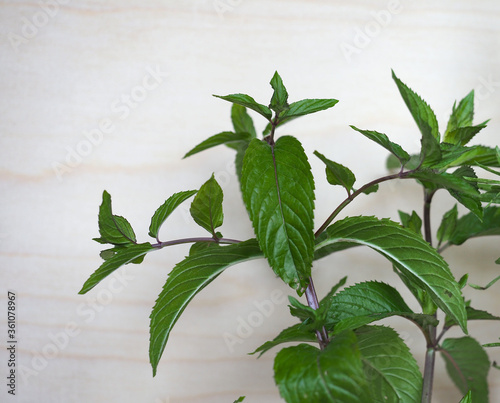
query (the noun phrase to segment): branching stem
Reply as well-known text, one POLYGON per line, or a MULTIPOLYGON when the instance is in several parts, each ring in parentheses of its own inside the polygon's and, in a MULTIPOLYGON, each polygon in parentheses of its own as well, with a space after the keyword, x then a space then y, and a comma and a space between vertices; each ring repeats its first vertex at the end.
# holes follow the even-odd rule
MULTIPOLYGON (((309 284, 305 292, 306 297, 308 304, 312 309, 317 310, 319 307, 319 303, 312 278, 311 276, 309 279, 309 284)), ((316 336, 318 340, 321 351, 328 345, 329 341, 328 335, 326 330, 324 327, 321 329, 316 331, 316 336)))

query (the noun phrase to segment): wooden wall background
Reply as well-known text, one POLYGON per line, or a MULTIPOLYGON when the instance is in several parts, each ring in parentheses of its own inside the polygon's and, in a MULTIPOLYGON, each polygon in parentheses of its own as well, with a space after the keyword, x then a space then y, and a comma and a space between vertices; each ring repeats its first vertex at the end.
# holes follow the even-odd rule
MULTIPOLYGON (((154 380, 147 360, 149 313, 169 271, 189 250, 182 245, 150 255, 141 266, 127 266, 84 297, 76 294, 86 278, 100 265, 99 245, 90 240, 97 235, 97 213, 104 188, 112 194, 115 213, 127 217, 145 242, 151 213, 173 192, 199 187, 214 172, 226 193, 224 235, 244 239, 253 235, 237 190, 230 150, 218 148, 182 161, 185 152, 208 136, 230 128, 229 105, 210 94, 248 93, 265 104, 272 94, 268 81, 278 69, 293 100, 311 97, 340 99, 334 109, 290 123, 281 132, 299 137, 309 154, 316 150, 352 168, 360 184, 384 174, 385 153, 350 129, 349 124, 385 132, 407 149, 417 151, 419 134, 391 78, 391 68, 435 109, 441 128, 445 127, 453 102, 476 89, 476 123, 492 118, 488 128, 474 141, 490 145, 498 144, 500 128, 500 5, 499 1, 376 1, 150 0, 95 1, 43 0, 35 1, 0 1, 1 34, 0 93, 0 220, 1 302, 5 312, 7 289, 17 292, 18 375, 16 397, 7 399, 5 381, 7 352, 1 347, 2 401, 33 402, 230 402, 244 394, 249 402, 280 402, 272 377, 274 350, 259 359, 246 354, 293 322, 288 313, 285 297, 288 293, 262 261, 231 268, 194 300, 175 327, 154 380), (236 335, 240 322, 258 314, 257 306, 274 298, 271 311, 231 348, 224 340, 224 334, 236 335)), ((357 249, 317 262, 314 275, 319 294, 324 295, 334 281, 349 273, 349 285, 367 278, 399 283, 386 262, 368 250, 357 249)), ((469 271, 472 283, 485 284, 498 274, 498 238, 470 241, 462 248, 446 253, 457 276, 469 271)), ((397 208, 420 211, 421 196, 416 185, 405 182, 386 185, 378 194, 360 199, 345 211, 350 215, 365 213, 397 219, 397 208)), ((326 186, 321 163, 311 158, 318 189, 316 219, 318 226, 343 197, 342 191, 326 186)), ((164 240, 204 234, 187 219, 187 206, 171 217, 162 231, 164 240)), ((467 288, 467 296, 476 299, 476 307, 500 314, 498 287, 485 294, 467 288)), ((439 376, 435 386, 435 402, 459 401, 459 394, 446 376, 439 376)), ((420 358, 424 347, 416 328, 401 321, 387 321, 394 324, 420 358)), ((470 333, 483 343, 498 340, 498 323, 472 324, 470 333)), ((491 402, 500 401, 499 372, 490 372, 491 402)), ((435 226, 451 200, 441 193, 434 208, 435 226)), ((0 345, 6 337, 6 320, 0 320, 0 345)), ((264 123, 255 118, 259 131, 264 123)))

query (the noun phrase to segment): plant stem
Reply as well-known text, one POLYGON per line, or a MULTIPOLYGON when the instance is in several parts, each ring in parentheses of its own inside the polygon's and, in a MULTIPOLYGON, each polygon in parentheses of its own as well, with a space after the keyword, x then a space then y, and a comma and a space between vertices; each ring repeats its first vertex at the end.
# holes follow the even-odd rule
POLYGON ((160 242, 153 244, 152 243, 152 247, 160 249, 164 247, 169 246, 183 244, 187 243, 204 242, 208 242, 224 244, 234 244, 239 243, 242 241, 232 239, 222 238, 218 239, 211 237, 194 237, 190 238, 186 238, 168 241, 160 242))
POLYGON ((410 174, 414 172, 412 169, 411 171, 401 172, 394 174, 382 177, 372 181, 364 185, 359 189, 354 192, 345 199, 332 213, 316 232, 315 235, 317 237, 325 230, 340 212, 358 196, 371 187, 378 184, 389 180, 396 179, 402 179, 407 178, 410 174))
MULTIPOLYGON (((437 329, 436 326, 429 325, 427 331, 428 336, 426 337, 428 341, 427 346, 427 350, 425 358, 422 392, 422 403, 430 403, 432 398, 432 393, 434 376, 435 358, 437 344, 436 333, 437 329)), ((425 240, 432 246, 432 235, 431 228, 430 209, 432 200, 435 190, 431 191, 424 189, 424 207, 423 211, 425 240)), ((433 317, 437 317, 436 312, 435 312, 433 317)))
MULTIPOLYGON (((306 297, 308 304, 312 309, 316 310, 320 307, 312 278, 311 276, 309 279, 309 284, 305 292, 306 297)), ((321 351, 328 345, 329 341, 328 335, 324 327, 320 330, 316 330, 316 336, 318 340, 321 351)))

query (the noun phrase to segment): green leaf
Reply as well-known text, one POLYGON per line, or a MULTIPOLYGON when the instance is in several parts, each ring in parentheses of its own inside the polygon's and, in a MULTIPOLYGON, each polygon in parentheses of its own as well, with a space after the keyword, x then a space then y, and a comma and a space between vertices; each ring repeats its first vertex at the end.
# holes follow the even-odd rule
POLYGON ((328 182, 332 185, 342 185, 347 191, 349 195, 356 180, 355 176, 350 169, 340 164, 335 162, 328 159, 322 154, 317 151, 314 151, 314 155, 316 155, 320 160, 324 162, 326 166, 325 170, 328 182))
POLYGON ((463 394, 469 390, 473 391, 474 403, 488 403, 488 385, 487 378, 490 366, 488 357, 482 346, 474 339, 469 336, 465 337, 453 339, 452 338, 444 340, 440 350, 445 361, 447 371, 450 377, 463 394))
POLYGON ((410 155, 399 145, 390 141, 387 135, 374 131, 358 129, 356 126, 350 125, 351 128, 359 132, 371 140, 382 146, 397 158, 403 167, 410 159, 410 155))
POLYGON ((326 310, 326 318, 325 327, 329 330, 333 330, 336 334, 347 329, 356 329, 367 324, 395 315, 403 317, 417 323, 421 328, 426 324, 432 324, 436 325, 438 322, 428 315, 414 314, 405 302, 397 290, 387 284, 374 281, 368 281, 349 287, 334 295, 328 300, 321 301, 320 310, 326 310))
POLYGON ((456 228, 457 224, 458 214, 457 205, 455 204, 453 208, 448 211, 444 214, 440 225, 437 232, 438 243, 438 247, 444 242, 448 241, 454 232, 456 228))
POLYGON ((250 116, 247 112, 245 107, 237 104, 233 104, 231 110, 231 119, 235 133, 246 133, 250 134, 251 138, 256 138, 256 133, 252 118, 250 116))
POLYGON ((215 229, 221 226, 223 222, 223 212, 222 208, 223 194, 222 190, 212 174, 211 178, 201 186, 191 205, 190 212, 196 223, 208 231, 215 237, 215 229))
POLYGON ((103 196, 102 203, 99 209, 98 224, 101 238, 93 239, 100 243, 108 243, 116 245, 124 245, 136 243, 136 236, 130 224, 124 217, 113 215, 112 211, 111 196, 107 191, 103 191, 103 196))
POLYGON ((402 211, 398 211, 401 223, 404 228, 407 228, 419 235, 423 234, 421 233, 422 221, 418 214, 414 211, 413 210, 411 215, 410 215, 402 211))
POLYGON ((475 126, 459 127, 448 134, 448 138, 450 143, 455 144, 464 145, 468 143, 474 136, 487 126, 488 121, 487 121, 475 126))
POLYGON ((244 400, 246 396, 240 396, 238 399, 233 402, 234 403, 238 403, 244 401, 244 400))
POLYGON ((457 220, 455 228, 449 237, 448 243, 456 245, 460 245, 469 239, 482 236, 500 235, 500 208, 496 206, 491 206, 483 209, 483 216, 481 221, 474 213, 469 213, 461 217, 457 220))
MULTIPOLYGON (((479 310, 468 306, 466 307, 467 319, 468 321, 473 320, 500 320, 500 317, 495 316, 483 310, 479 310)), ((450 328, 454 326, 458 324, 452 319, 448 317, 446 317, 445 323, 445 327, 450 328)))
POLYGON ((89 278, 84 284, 82 288, 79 292, 79 294, 85 294, 97 285, 98 283, 117 269, 125 264, 132 263, 149 252, 155 250, 150 243, 143 243, 141 244, 135 244, 124 247, 116 248, 114 255, 106 260, 102 264, 89 278))
POLYGON ((366 245, 384 256, 389 260, 408 278, 419 287, 427 292, 437 306, 457 321, 465 333, 467 328, 465 306, 458 284, 453 277, 447 264, 434 248, 433 248, 419 236, 410 230, 401 227, 396 223, 386 219, 380 220, 374 217, 348 217, 333 224, 318 238, 316 246, 315 259, 321 258, 337 251, 360 245, 366 245))
POLYGON ((474 89, 469 94, 460 101, 458 107, 457 107, 455 102, 452 109, 452 113, 450 116, 444 136, 444 142, 450 143, 454 143, 454 137, 449 134, 458 128, 464 127, 471 126, 473 122, 474 110, 474 89))
MULTIPOLYGON (((500 280, 500 276, 498 276, 491 281, 485 286, 480 286, 473 284, 468 283, 470 284, 468 285, 475 289, 482 290, 486 290, 489 288, 499 280, 500 280)), ((498 261, 497 262, 498 264, 498 261)))
POLYGON ((158 232, 161 226, 172 212, 181 204, 186 200, 198 192, 195 190, 189 190, 176 193, 169 197, 155 212, 151 219, 151 223, 149 229, 149 235, 154 238, 158 238, 158 232))
POLYGON ((183 158, 186 158, 190 156, 205 150, 219 145, 226 144, 242 143, 249 142, 252 137, 249 133, 241 132, 237 133, 229 132, 222 132, 212 136, 202 142, 185 154, 183 158))
POLYGON ((280 278, 301 294, 308 285, 311 269, 314 250, 313 215, 314 205, 314 182, 307 157, 299 141, 292 136, 282 136, 274 145, 255 139, 249 144, 243 163, 241 183, 243 198, 255 231, 259 244, 271 267, 280 278))
POLYGON ((324 350, 320 350, 310 345, 303 344, 282 349, 276 356, 274 364, 275 381, 278 386, 282 398, 288 403, 331 402, 356 403, 369 401, 367 394, 368 386, 365 379, 360 355, 357 345, 355 336, 353 332, 344 332, 334 338, 324 350))
POLYGON ((347 280, 347 276, 346 276, 342 278, 341 278, 338 283, 335 284, 320 302, 320 306, 328 306, 329 302, 341 287, 342 287, 346 284, 347 280))
POLYGON ((289 105, 289 108, 280 114, 279 119, 280 124, 282 124, 298 117, 314 113, 331 108, 338 102, 338 100, 332 99, 305 99, 293 103, 289 105))
POLYGON ((456 167, 465 165, 476 166, 500 166, 497 161, 495 149, 479 145, 468 147, 443 143, 441 145, 442 157, 441 161, 433 164, 429 167, 436 169, 444 170, 451 167, 456 167))
POLYGON ((271 85, 274 90, 271 101, 269 107, 278 114, 288 109, 288 94, 282 80, 277 71, 276 71, 273 77, 270 82, 271 85))
POLYGON ((243 159, 250 140, 256 137, 256 131, 252 119, 247 112, 246 108, 237 104, 233 104, 231 111, 231 118, 235 132, 238 133, 247 133, 251 136, 247 140, 234 143, 228 143, 227 146, 236 150, 235 163, 235 168, 238 179, 241 181, 241 172, 243 159))
POLYGON ((267 106, 257 103, 253 98, 248 95, 244 94, 233 94, 225 96, 214 95, 215 97, 246 107, 255 111, 263 116, 270 121, 272 117, 272 112, 267 106))
POLYGON ((421 398, 422 378, 418 364, 405 343, 392 328, 381 326, 366 326, 356 331, 359 349, 362 356, 366 377, 369 382, 372 395, 370 402, 417 403, 421 398))
POLYGON ((254 354, 259 353, 259 357, 265 353, 272 348, 278 345, 283 343, 296 342, 317 342, 317 339, 313 330, 307 327, 304 327, 302 323, 299 323, 285 329, 277 336, 271 341, 267 341, 250 354, 254 354))
POLYGON ((441 188, 445 189, 458 201, 470 210, 475 214, 480 217, 482 213, 479 198, 480 194, 476 187, 462 176, 443 172, 438 173, 430 170, 420 170, 408 174, 408 178, 413 178, 419 180, 428 190, 435 190, 441 188))
POLYGON ((194 297, 198 293, 210 283, 227 268, 238 263, 262 257, 261 252, 256 241, 252 239, 241 243, 218 248, 210 248, 189 256, 175 266, 171 272, 161 292, 151 313, 150 334, 150 359, 153 369, 153 377, 156 373, 158 364, 172 329, 174 325, 188 304, 194 297))
POLYGON ((474 403, 472 399, 472 392, 470 389, 464 396, 459 403, 474 403))
POLYGON ((407 86, 395 75, 394 71, 392 71, 392 76, 400 92, 422 135, 421 141, 422 145, 421 155, 421 159, 424 163, 428 164, 436 162, 441 158, 441 154, 439 145, 440 139, 438 124, 435 114, 428 104, 417 94, 407 86))

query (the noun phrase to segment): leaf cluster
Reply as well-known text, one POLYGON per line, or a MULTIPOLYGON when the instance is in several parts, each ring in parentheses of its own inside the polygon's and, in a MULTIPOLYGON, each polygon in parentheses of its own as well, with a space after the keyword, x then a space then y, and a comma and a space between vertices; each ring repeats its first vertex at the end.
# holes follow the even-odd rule
MULTIPOLYGON (((441 253, 446 248, 463 244, 470 238, 500 234, 500 180, 483 178, 481 174, 500 175, 500 148, 469 144, 488 122, 474 124, 474 91, 454 105, 445 130, 441 135, 433 109, 392 72, 392 77, 420 133, 421 152, 412 155, 382 132, 350 127, 389 152, 388 166, 392 173, 357 187, 355 173, 316 150, 313 154, 324 163, 326 179, 331 185, 344 187, 347 194, 321 226, 314 228, 315 183, 308 157, 298 138, 286 135, 277 137, 277 129, 296 118, 331 108, 337 103, 337 99, 308 99, 291 102, 281 76, 276 72, 269 83, 273 91, 269 104, 259 103, 249 95, 239 93, 216 97, 232 103, 231 118, 233 129, 213 135, 190 150, 185 157, 222 145, 235 150, 235 166, 243 200, 256 237, 243 241, 223 237, 219 230, 223 223, 223 192, 213 174, 198 190, 181 191, 170 196, 152 215, 149 234, 156 242, 138 243, 131 225, 125 218, 112 214, 110 194, 104 192, 98 218, 100 237, 95 241, 112 246, 100 252, 104 261, 85 283, 80 293, 86 293, 115 270, 128 263, 140 263, 148 252, 181 243, 192 243, 189 255, 171 270, 153 308, 150 318, 150 360, 155 374, 173 327, 191 300, 227 268, 249 260, 264 258, 276 275, 300 297, 305 296, 307 305, 293 296, 289 296, 290 314, 299 321, 255 350, 260 355, 283 343, 295 343, 278 351, 274 363, 274 376, 281 395, 288 402, 417 402, 431 393, 426 388, 427 364, 423 376, 407 344, 395 329, 374 323, 391 316, 411 321, 421 332, 430 351, 440 353, 445 361, 448 374, 465 396, 462 401, 488 402, 487 376, 491 365, 484 347, 466 333, 468 320, 499 320, 497 316, 475 308, 461 295, 469 276, 457 281, 441 253), (415 312, 394 285, 370 280, 344 287, 348 277, 344 277, 319 301, 312 282, 312 266, 316 260, 326 258, 334 253, 358 246, 369 247, 387 260, 388 268, 395 271, 420 304, 415 312), (382 183, 397 179, 412 179, 424 189, 423 219, 415 212, 399 212, 401 223, 366 215, 336 220, 339 213, 360 195, 376 192, 382 183), (193 197, 189 211, 195 223, 208 232, 210 236, 160 241, 160 228, 177 207, 193 197), (436 234, 437 247, 433 247, 429 213, 433 195, 440 189, 446 190, 458 203, 444 214, 436 234), (263 117, 266 125, 259 137, 248 109, 263 117), (464 337, 443 339, 444 334, 453 326, 460 326, 464 337), (438 309, 446 315, 442 324, 437 318, 438 309)), ((484 289, 493 286, 500 276, 484 287, 471 286, 484 289)))

